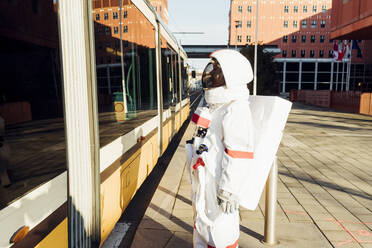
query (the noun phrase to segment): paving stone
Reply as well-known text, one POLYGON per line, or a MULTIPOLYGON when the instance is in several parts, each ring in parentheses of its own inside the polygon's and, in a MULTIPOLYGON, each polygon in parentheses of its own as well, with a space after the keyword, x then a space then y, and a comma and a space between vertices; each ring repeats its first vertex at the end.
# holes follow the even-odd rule
MULTIPOLYGON (((311 248, 326 247, 358 248, 363 247, 372 247, 372 243, 369 243, 372 238, 372 165, 372 117, 331 111, 296 104, 291 112, 278 153, 279 169, 276 221, 277 237, 281 244, 274 246, 288 248, 307 247, 311 248)), ((178 179, 169 181, 180 186, 175 188, 172 184, 167 184, 169 192, 158 193, 156 200, 151 204, 137 231, 135 241, 145 242, 140 246, 138 242, 136 247, 192 247, 192 240, 193 222, 190 201, 190 187, 185 170, 173 173, 180 173, 178 179), (159 242, 150 243, 151 238, 156 238, 159 234, 159 242)), ((264 193, 260 199, 258 208, 254 211, 241 210, 241 233, 239 247, 268 247, 259 242, 263 238, 264 228, 264 215, 265 201, 264 193)))

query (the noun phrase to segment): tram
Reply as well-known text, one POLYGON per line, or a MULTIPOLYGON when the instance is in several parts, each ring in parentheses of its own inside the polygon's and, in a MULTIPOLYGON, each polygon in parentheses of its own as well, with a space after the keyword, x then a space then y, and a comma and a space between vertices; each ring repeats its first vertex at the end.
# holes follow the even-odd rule
POLYGON ((190 103, 188 92, 187 55, 166 27, 167 11, 159 6, 155 9, 148 0, 53 0, 25 1, 9 0, 0 2, 0 44, 1 72, 0 99, 0 247, 98 247, 102 245, 140 186, 152 170, 172 139, 189 115, 190 103))

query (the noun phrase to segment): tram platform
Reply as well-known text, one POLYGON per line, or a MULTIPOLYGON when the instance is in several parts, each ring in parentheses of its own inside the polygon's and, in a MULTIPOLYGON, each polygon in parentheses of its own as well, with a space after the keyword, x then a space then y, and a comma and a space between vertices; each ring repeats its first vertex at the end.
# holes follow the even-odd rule
MULTIPOLYGON (((278 153, 279 173, 277 198, 276 235, 279 244, 272 247, 294 248, 303 247, 345 247, 372 247, 372 117, 339 112, 295 103, 290 114, 278 153)), ((191 186, 188 181, 185 165, 185 141, 192 136, 193 131, 190 124, 184 134, 136 230, 130 247, 136 248, 151 247, 192 247, 193 222, 190 195, 191 186)), ((259 205, 255 211, 241 210, 241 230, 239 247, 271 247, 261 243, 264 233, 265 194, 263 193, 259 205)), ((112 242, 112 247, 119 247, 120 242, 112 242)))

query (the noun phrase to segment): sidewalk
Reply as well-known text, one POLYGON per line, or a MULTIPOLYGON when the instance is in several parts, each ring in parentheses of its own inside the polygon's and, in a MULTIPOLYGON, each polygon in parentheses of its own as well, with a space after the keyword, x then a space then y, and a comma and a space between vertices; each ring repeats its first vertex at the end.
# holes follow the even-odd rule
MULTIPOLYGON (((275 247, 291 248, 306 247, 316 248, 323 247, 341 247, 345 248, 354 247, 372 247, 372 117, 352 114, 334 112, 314 107, 296 104, 292 109, 278 153, 279 166, 278 199, 276 222, 277 238, 281 243, 275 247)), ((188 182, 185 167, 185 141, 192 136, 193 131, 189 126, 167 169, 136 232, 132 247, 138 248, 149 247, 192 247, 192 236, 193 226, 190 193, 191 187, 188 182)), ((270 247, 264 245, 259 241, 263 238, 264 218, 264 193, 258 208, 254 211, 241 210, 241 231, 239 247, 270 247)))

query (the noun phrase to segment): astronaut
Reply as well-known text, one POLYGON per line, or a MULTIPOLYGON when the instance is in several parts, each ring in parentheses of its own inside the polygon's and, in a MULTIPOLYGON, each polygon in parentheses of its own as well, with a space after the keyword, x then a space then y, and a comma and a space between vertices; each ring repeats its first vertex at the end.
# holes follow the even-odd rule
POLYGON ((207 248, 211 247, 222 248, 228 247, 233 248, 238 247, 239 233, 239 213, 240 189, 245 180, 243 167, 249 166, 254 157, 254 138, 252 118, 248 100, 249 92, 247 85, 253 78, 252 68, 248 60, 240 53, 234 50, 222 49, 211 54, 211 58, 202 75, 202 82, 205 93, 205 100, 208 107, 199 107, 191 119, 198 126, 195 137, 187 142, 188 154, 188 166, 192 187, 192 198, 194 213, 194 229, 193 242, 195 248, 207 248))

